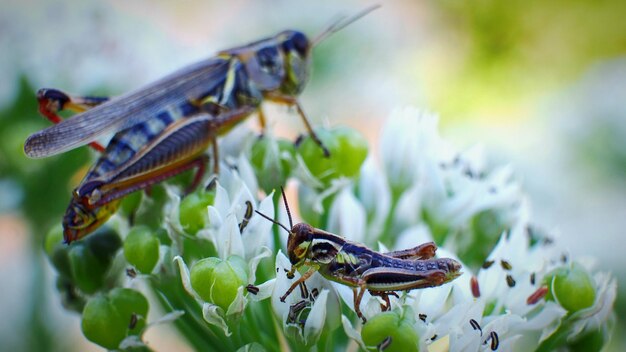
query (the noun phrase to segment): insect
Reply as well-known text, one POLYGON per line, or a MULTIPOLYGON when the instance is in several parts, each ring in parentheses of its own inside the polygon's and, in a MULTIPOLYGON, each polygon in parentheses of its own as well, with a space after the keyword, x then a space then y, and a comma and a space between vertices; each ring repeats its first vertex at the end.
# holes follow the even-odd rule
POLYGON ((432 241, 409 249, 384 253, 375 252, 361 244, 349 241, 340 236, 315 228, 305 223, 293 225, 284 192, 283 198, 289 217, 291 230, 273 219, 257 211, 258 214, 281 227, 289 233, 287 248, 289 259, 292 265, 286 276, 293 278, 296 270, 304 265, 309 268, 300 278, 293 283, 280 299, 283 303, 295 288, 302 284, 317 271, 327 279, 352 287, 355 313, 365 322, 366 320, 360 310, 360 303, 366 290, 373 295, 381 296, 386 303, 380 307, 384 310, 390 309, 389 295, 396 295, 395 291, 407 291, 415 289, 439 286, 451 281, 461 275, 461 263, 449 258, 433 258, 437 247, 432 241))
POLYGON ((324 39, 377 8, 375 5, 350 18, 341 18, 311 41, 300 31, 288 30, 250 44, 219 52, 216 56, 186 67, 147 86, 118 97, 75 97, 55 89, 43 89, 38 92, 39 111, 55 125, 29 136, 24 145, 26 155, 33 158, 47 157, 88 144, 102 154, 75 190, 63 220, 65 242, 70 243, 92 232, 103 223, 116 211, 123 196, 162 181, 186 170, 197 168, 197 173, 191 188, 199 183, 205 169, 206 157, 202 154, 211 144, 213 151, 213 171, 217 174, 219 165, 217 138, 254 113, 258 114, 261 127, 265 130, 265 118, 260 106, 263 101, 270 101, 294 107, 312 138, 328 157, 329 152, 315 134, 297 99, 309 79, 312 49, 324 39), (116 133, 105 148, 95 140, 111 133, 116 133), (63 109, 79 113, 65 121, 57 114, 63 109))

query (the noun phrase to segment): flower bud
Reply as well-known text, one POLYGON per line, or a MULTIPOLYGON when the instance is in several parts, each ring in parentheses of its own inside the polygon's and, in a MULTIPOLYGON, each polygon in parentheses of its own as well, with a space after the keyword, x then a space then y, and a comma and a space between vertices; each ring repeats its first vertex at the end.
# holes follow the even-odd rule
POLYGON ((293 143, 285 139, 258 138, 252 146, 250 159, 258 180, 260 187, 268 194, 284 185, 292 170, 292 163, 294 159, 295 151, 293 143))
POLYGON ((93 298, 87 303, 83 312, 81 326, 83 333, 87 339, 99 345, 108 349, 116 349, 124 338, 130 334, 139 334, 144 327, 149 307, 147 299, 139 292, 131 289, 123 288, 116 288, 105 296, 97 296, 93 298))
POLYGON ((353 177, 357 175, 368 153, 368 147, 367 142, 363 136, 355 130, 347 127, 337 127, 329 130, 325 129, 316 129, 316 133, 330 153, 330 157, 325 157, 318 144, 313 141, 311 137, 306 137, 298 147, 298 152, 301 156, 310 172, 323 183, 328 185, 331 180, 341 176, 348 177, 353 177))
POLYGON ((148 227, 142 226, 138 226, 131 229, 124 242, 124 255, 128 262, 141 272, 145 274, 151 273, 159 258, 159 241, 157 237, 151 233, 151 231, 148 227))
POLYGON ((97 258, 104 263, 110 263, 115 255, 122 245, 122 242, 118 234, 111 227, 103 226, 84 240, 84 243, 97 258))
POLYGON ((132 214, 139 208, 143 196, 143 192, 137 191, 130 194, 123 198, 120 204, 120 212, 125 215, 128 216, 132 214))
POLYGON ((111 262, 106 262, 100 261, 92 251, 83 243, 74 243, 68 252, 72 280, 81 291, 88 294, 94 293, 103 287, 105 276, 111 262))
POLYGON ((549 290, 545 299, 558 302, 563 308, 572 313, 592 306, 595 300, 595 290, 593 282, 587 271, 580 265, 576 263, 572 263, 569 267, 560 267, 547 274, 544 280, 544 284, 548 286, 549 290))
POLYGON ((214 304, 226 311, 237 295, 238 288, 247 284, 248 276, 246 269, 247 265, 244 259, 237 256, 232 256, 225 260, 213 257, 203 259, 195 263, 190 271, 190 276, 192 288, 203 300, 214 304))
POLYGON ((84 336, 89 340, 103 347, 111 350, 117 348, 122 340, 126 337, 126 332, 128 321, 124 321, 120 313, 113 306, 105 296, 98 296, 89 300, 83 311, 81 326, 84 336))
POLYGON ((198 191, 200 192, 195 192, 188 195, 181 200, 179 212, 179 216, 180 222, 184 229, 190 234, 196 234, 201 229, 207 227, 209 223, 207 206, 214 204, 215 192, 198 191))
POLYGON ((145 326, 149 308, 149 302, 141 292, 127 288, 115 288, 109 292, 108 296, 111 304, 115 307, 125 321, 125 323, 128 328, 128 334, 138 335, 145 326))
POLYGON ((419 351, 419 338, 411 323, 408 319, 401 317, 396 311, 387 311, 379 314, 368 320, 363 327, 361 334, 364 343, 371 350, 377 350, 378 346, 383 347, 386 352, 401 351, 419 351))

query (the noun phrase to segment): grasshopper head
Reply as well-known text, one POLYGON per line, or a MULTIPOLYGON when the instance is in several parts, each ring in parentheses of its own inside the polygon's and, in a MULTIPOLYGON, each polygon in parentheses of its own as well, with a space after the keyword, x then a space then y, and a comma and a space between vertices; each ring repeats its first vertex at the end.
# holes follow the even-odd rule
POLYGON ((108 220, 109 217, 114 213, 118 206, 119 202, 117 200, 95 208, 91 209, 85 206, 81 200, 77 198, 73 198, 69 205, 63 218, 64 238, 64 242, 68 244, 85 236, 92 232, 108 220))
POLYGON ((441 258, 437 259, 440 263, 446 273, 445 282, 450 282, 458 277, 462 274, 461 270, 462 266, 459 262, 453 259, 449 258, 441 258))
POLYGON ((288 30, 280 33, 277 37, 279 44, 278 46, 283 55, 285 68, 285 76, 280 88, 281 92, 288 95, 294 96, 301 93, 309 78, 310 68, 311 63, 310 54, 312 47, 308 38, 301 32, 293 30, 288 30))
POLYGON ((293 226, 293 227, 289 234, 288 243, 288 252, 290 261, 294 266, 305 261, 312 241, 312 234, 314 229, 309 225, 304 223, 300 223, 293 226))

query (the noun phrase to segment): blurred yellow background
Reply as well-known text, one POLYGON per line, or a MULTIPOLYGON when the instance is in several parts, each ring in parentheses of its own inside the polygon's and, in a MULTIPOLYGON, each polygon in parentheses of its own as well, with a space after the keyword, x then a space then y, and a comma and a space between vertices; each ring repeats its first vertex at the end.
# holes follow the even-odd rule
MULTIPOLYGON (((492 164, 512 163, 530 198, 536 224, 560 235, 575 256, 595 258, 600 269, 612 271, 620 283, 626 279, 626 259, 623 241, 626 222, 626 1, 461 1, 393 1, 331 37, 315 49, 313 74, 301 100, 314 125, 348 125, 366 134, 375 155, 381 126, 392 108, 413 105, 440 114, 442 135, 462 149, 482 143, 492 164)), ((118 94, 139 87, 181 67, 225 49, 266 37, 285 29, 299 29, 313 37, 341 15, 351 15, 374 3, 370 1, 120 1, 29 0, 2 4, 0 14, 0 117, 0 125, 5 124, 0 157, 0 277, 1 291, 0 350, 79 350, 98 349, 81 336, 78 317, 61 309, 48 264, 39 249, 46 223, 34 224, 22 204, 35 201, 7 167, 16 161, 45 188, 51 177, 39 160, 26 160, 20 146, 26 136, 46 124, 41 121, 19 123, 20 116, 8 116, 18 106, 36 113, 36 101, 18 102, 22 90, 53 87, 80 94, 118 94)), ((281 134, 292 137, 303 130, 300 120, 278 107, 269 107, 270 126, 281 134)), ((147 339, 156 350, 184 349, 167 326, 150 331, 147 339)), ((626 347, 624 328, 619 325, 609 350, 619 351, 626 347)), ((621 285, 617 306, 618 317, 626 314, 626 292, 621 285)), ((52 206, 43 198, 39 200, 42 213, 52 206)), ((65 203, 72 185, 67 182, 66 197, 59 201, 65 203)))

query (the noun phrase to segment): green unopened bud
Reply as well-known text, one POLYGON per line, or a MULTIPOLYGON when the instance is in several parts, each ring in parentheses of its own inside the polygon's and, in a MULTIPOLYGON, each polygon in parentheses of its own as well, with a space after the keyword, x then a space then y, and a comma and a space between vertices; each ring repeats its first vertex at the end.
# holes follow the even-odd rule
POLYGON ((94 293, 103 287, 105 276, 111 262, 104 262, 98 259, 94 253, 85 245, 82 243, 74 243, 69 251, 69 258, 72 280, 79 289, 84 292, 90 294, 94 293))
POLYGON ((564 267, 558 268, 547 274, 544 280, 544 284, 548 286, 549 290, 546 296, 545 300, 552 300, 558 302, 563 308, 572 313, 592 306, 595 300, 595 289, 591 278, 588 272, 580 265, 576 263, 572 263, 569 267, 564 267))
POLYGON ((105 296, 98 296, 89 300, 83 312, 81 326, 84 336, 89 340, 107 349, 117 349, 120 343, 126 336, 126 332, 128 323, 105 296))
POLYGON ((208 226, 209 222, 207 206, 214 204, 215 192, 198 191, 190 194, 183 198, 180 205, 179 216, 182 227, 190 234, 196 234, 199 230, 208 226))
POLYGON ((120 206, 120 211, 123 215, 128 216, 132 214, 138 209, 142 199, 144 192, 140 191, 136 191, 128 195, 122 199, 120 206))
POLYGON ((242 258, 235 256, 231 256, 226 260, 222 260, 214 257, 202 259, 194 264, 190 272, 191 284, 193 288, 203 300, 217 305, 226 311, 236 297, 238 288, 247 284, 248 276, 246 271, 247 265, 242 258))
POLYGON ((159 258, 159 240, 151 231, 148 227, 142 226, 135 226, 128 234, 124 242, 124 254, 128 262, 140 271, 145 274, 151 273, 159 258))
POLYGON ((361 334, 364 342, 368 349, 374 351, 379 350, 379 347, 384 347, 384 351, 388 352, 399 351, 419 351, 419 339, 417 334, 413 328, 411 321, 402 317, 394 311, 387 311, 379 314, 370 319, 363 327, 361 334))
POLYGON ((90 251, 95 254, 98 259, 104 263, 110 263, 122 245, 122 242, 117 232, 110 227, 106 226, 103 226, 83 241, 90 251))
POLYGON ((99 345, 108 349, 116 349, 124 338, 130 334, 139 334, 145 326, 145 321, 148 313, 149 305, 147 299, 139 292, 131 289, 123 288, 115 288, 105 296, 97 296, 93 298, 87 303, 83 312, 81 326, 83 333, 87 339, 99 345))
POLYGON ((44 246, 46 253, 49 257, 52 257, 56 249, 63 246, 63 229, 61 224, 57 224, 57 225, 51 228, 46 235, 44 246))
POLYGON ((128 334, 139 334, 145 326, 149 308, 149 304, 148 301, 142 293, 138 291, 126 288, 114 288, 108 295, 110 302, 118 311, 125 323, 128 329, 128 334))
POLYGON ((259 138, 254 143, 251 150, 251 163, 257 176, 260 187, 268 194, 273 190, 278 189, 285 184, 287 179, 291 173, 295 153, 295 149, 292 142, 284 139, 259 138))
POLYGON ((298 148, 298 152, 301 156, 310 172, 323 183, 327 185, 331 180, 341 176, 348 177, 353 177, 357 175, 368 153, 368 147, 367 142, 363 136, 355 130, 345 127, 337 127, 329 130, 323 129, 316 129, 315 132, 330 153, 330 157, 325 157, 319 145, 313 141, 310 137, 306 137, 301 143, 298 148))

